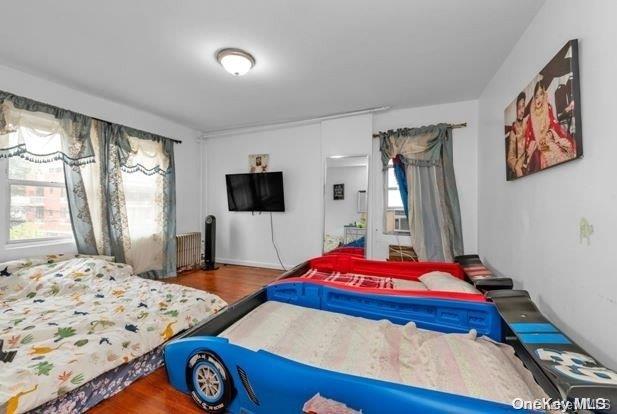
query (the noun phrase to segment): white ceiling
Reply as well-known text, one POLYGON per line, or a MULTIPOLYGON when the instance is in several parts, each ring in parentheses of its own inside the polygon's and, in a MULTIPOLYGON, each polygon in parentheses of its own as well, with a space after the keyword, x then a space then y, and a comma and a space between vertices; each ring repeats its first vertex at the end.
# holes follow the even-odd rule
POLYGON ((38 75, 96 95, 137 107, 204 131, 309 118, 379 106, 412 107, 477 98, 540 7, 544 0, 223 0, 110 0, 100 1, 66 0, 58 1, 16 0, 3 2, 0 30, 0 63, 38 75), (257 61, 255 68, 244 77, 236 78, 223 71, 214 58, 216 50, 223 47, 241 47, 253 53, 257 61))

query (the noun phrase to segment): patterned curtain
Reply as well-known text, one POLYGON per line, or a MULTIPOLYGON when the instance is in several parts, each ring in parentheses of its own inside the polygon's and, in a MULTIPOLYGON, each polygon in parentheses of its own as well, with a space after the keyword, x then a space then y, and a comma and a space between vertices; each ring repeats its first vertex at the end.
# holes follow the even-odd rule
POLYGON ((453 261, 454 257, 463 253, 462 229, 459 203, 452 158, 451 126, 446 123, 418 128, 404 128, 380 133, 380 147, 384 169, 387 168, 389 160, 399 157, 405 167, 405 173, 408 195, 408 215, 413 246, 421 261, 453 261))
POLYGON ((61 160, 67 165, 82 165, 94 162, 94 157, 90 137, 91 118, 66 110, 1 91, 0 92, 0 158, 7 158, 17 156, 30 161, 40 163, 61 160))
POLYGON ((71 217, 79 253, 113 255, 117 261, 129 263, 140 276, 148 278, 159 278, 176 275, 175 237, 176 226, 175 211, 175 176, 173 142, 161 137, 106 122, 94 120, 91 133, 95 155, 100 161, 94 164, 81 166, 64 166, 71 217))

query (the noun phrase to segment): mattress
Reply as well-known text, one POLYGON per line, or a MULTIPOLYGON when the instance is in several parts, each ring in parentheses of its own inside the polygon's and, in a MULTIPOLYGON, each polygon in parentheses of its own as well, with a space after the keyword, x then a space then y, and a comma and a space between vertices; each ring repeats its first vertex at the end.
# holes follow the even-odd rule
POLYGON ((24 412, 63 395, 112 369, 135 359, 159 346, 177 333, 190 327, 224 307, 226 303, 217 296, 191 288, 144 279, 132 275, 132 267, 95 257, 86 257, 70 259, 51 257, 44 260, 28 260, 16 263, 0 264, 3 275, 0 279, 0 340, 3 344, 3 352, 15 352, 14 356, 5 362, 0 362, 0 408, 5 404, 15 408, 17 413, 24 412))
POLYGON ((412 322, 404 326, 394 324, 386 320, 376 321, 272 301, 261 305, 219 335, 227 338, 233 343, 255 351, 261 349, 312 366, 359 376, 436 390, 509 404, 515 398, 530 400, 545 397, 544 392, 534 381, 532 376, 515 356, 512 348, 483 337, 477 337, 473 331, 467 334, 446 334, 418 329, 412 322))

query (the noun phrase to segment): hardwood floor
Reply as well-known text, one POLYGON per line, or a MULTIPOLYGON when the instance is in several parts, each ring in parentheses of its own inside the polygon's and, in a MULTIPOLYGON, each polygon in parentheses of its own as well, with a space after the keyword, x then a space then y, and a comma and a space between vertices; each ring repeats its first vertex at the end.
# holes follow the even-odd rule
MULTIPOLYGON (((168 383, 165 371, 162 367, 149 375, 138 380, 116 395, 102 402, 90 410, 89 413, 118 413, 135 414, 142 413, 155 414, 178 413, 204 413, 193 402, 191 397, 175 390, 168 383)), ((230 304, 257 290, 277 277, 281 272, 277 270, 229 265, 222 265, 218 270, 209 272, 199 271, 187 272, 175 278, 165 279, 166 282, 188 286, 216 294, 230 304)))

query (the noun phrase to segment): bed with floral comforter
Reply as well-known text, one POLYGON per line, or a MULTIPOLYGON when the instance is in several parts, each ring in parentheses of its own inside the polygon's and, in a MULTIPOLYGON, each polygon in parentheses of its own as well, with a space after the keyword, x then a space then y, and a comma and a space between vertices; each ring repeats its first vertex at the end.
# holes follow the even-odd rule
POLYGON ((183 286, 148 280, 132 275, 132 269, 129 265, 115 263, 104 257, 79 257, 48 256, 43 258, 0 263, 0 413, 22 413, 54 399, 121 365, 140 357, 156 348, 176 334, 190 327, 224 307, 226 303, 216 295, 183 286))

